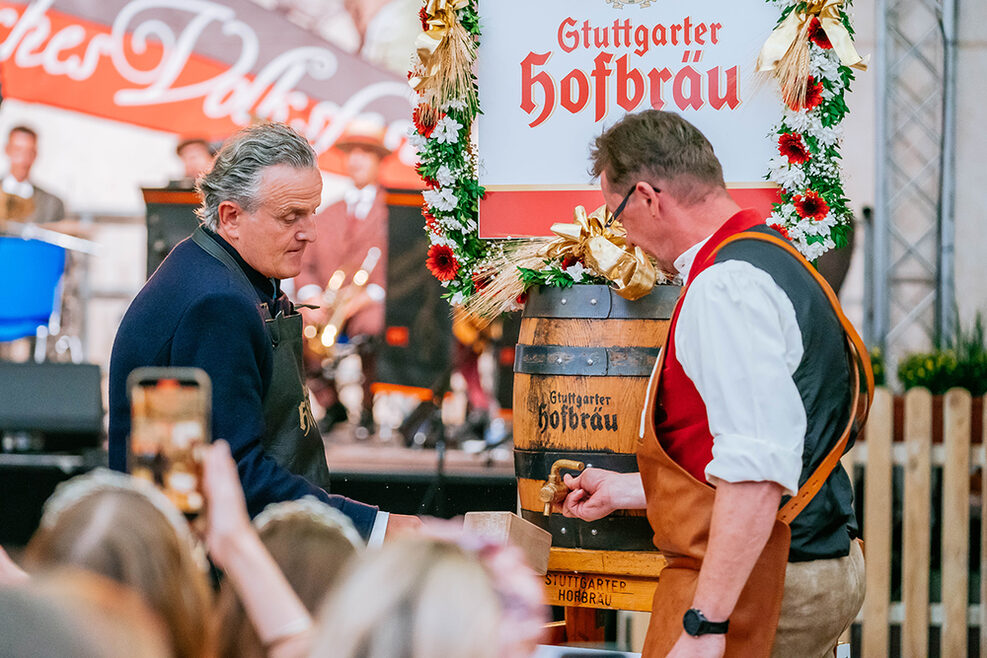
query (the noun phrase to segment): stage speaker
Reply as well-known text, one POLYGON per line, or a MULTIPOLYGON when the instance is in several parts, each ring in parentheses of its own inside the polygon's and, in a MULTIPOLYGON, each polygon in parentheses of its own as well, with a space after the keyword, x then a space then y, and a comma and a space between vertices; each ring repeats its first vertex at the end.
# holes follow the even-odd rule
POLYGON ((200 206, 200 196, 192 189, 150 188, 143 188, 142 191, 147 209, 146 219, 147 227, 147 251, 146 276, 150 277, 164 259, 179 242, 190 236, 200 223, 194 211, 200 206))
POLYGON ((423 228, 421 192, 388 190, 387 197, 389 211, 387 289, 384 342, 378 355, 376 380, 384 383, 424 388, 430 387, 447 372, 452 354, 451 308, 441 296, 444 289, 425 267, 429 242, 423 228))
POLYGON ((40 448, 47 451, 59 451, 76 450, 98 446, 102 435, 103 419, 100 367, 91 364, 52 363, 18 363, 0 362, 0 432, 8 438, 19 433, 42 438, 41 446, 31 445, 31 449, 40 448))

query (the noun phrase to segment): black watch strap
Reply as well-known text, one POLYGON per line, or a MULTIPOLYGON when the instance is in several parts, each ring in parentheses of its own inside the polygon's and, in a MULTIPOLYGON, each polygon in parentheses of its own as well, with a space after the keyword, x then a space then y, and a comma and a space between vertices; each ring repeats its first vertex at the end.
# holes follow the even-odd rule
POLYGON ((689 635, 696 637, 708 634, 726 634, 729 626, 729 620, 718 622, 709 621, 699 609, 689 609, 685 614, 683 618, 683 627, 689 635))

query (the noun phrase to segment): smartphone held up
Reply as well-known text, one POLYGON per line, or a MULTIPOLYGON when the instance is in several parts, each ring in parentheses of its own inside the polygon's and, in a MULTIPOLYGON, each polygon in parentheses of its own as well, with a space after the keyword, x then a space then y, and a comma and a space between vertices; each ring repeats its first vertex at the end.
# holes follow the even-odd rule
POLYGON ((202 489, 202 466, 205 448, 210 440, 211 385, 207 374, 199 368, 137 368, 128 377, 128 390, 131 406, 131 434, 129 444, 129 472, 135 477, 147 480, 157 485, 180 510, 189 516, 202 512, 204 504, 202 489))

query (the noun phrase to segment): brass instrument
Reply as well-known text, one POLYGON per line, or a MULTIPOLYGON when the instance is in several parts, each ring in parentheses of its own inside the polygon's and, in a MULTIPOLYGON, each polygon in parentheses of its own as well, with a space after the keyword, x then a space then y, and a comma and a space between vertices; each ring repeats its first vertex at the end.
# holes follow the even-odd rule
POLYGON ((377 247, 370 247, 360 267, 353 275, 345 288, 346 275, 343 269, 337 269, 329 279, 322 296, 322 307, 331 311, 328 321, 324 325, 312 324, 305 327, 304 336, 309 350, 321 358, 327 358, 331 356, 338 337, 343 325, 348 318, 346 314, 348 305, 366 285, 381 256, 381 250, 377 247))

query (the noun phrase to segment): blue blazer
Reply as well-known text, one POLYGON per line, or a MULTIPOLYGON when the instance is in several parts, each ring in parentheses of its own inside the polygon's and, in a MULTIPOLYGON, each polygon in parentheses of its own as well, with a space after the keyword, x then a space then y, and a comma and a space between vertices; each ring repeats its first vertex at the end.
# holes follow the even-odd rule
POLYGON ((281 467, 262 447, 261 437, 265 427, 262 404, 272 377, 273 353, 259 308, 262 294, 252 297, 224 265, 189 239, 178 244, 143 287, 124 316, 113 344, 109 377, 109 462, 112 469, 126 471, 127 440, 130 430, 130 411, 126 388, 127 377, 134 368, 145 366, 190 366, 202 368, 212 380, 212 435, 228 441, 237 464, 251 517, 257 515, 267 504, 313 495, 350 516, 362 536, 369 537, 379 508, 330 493, 281 467))

